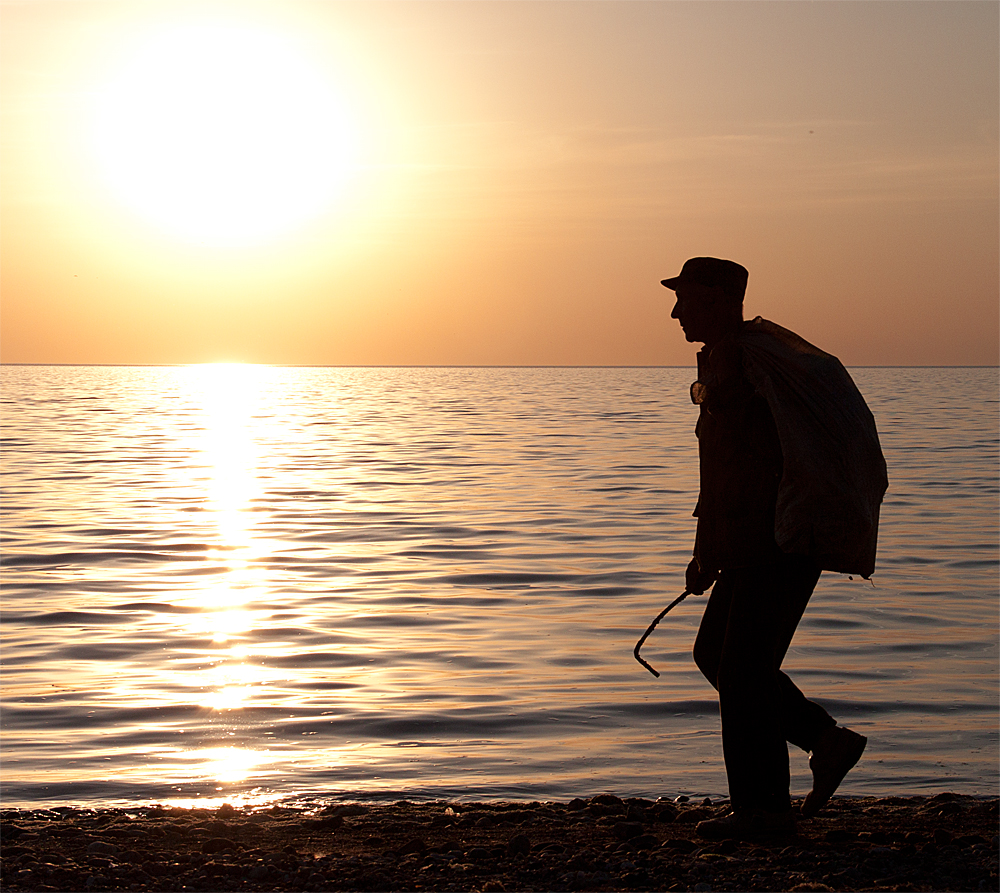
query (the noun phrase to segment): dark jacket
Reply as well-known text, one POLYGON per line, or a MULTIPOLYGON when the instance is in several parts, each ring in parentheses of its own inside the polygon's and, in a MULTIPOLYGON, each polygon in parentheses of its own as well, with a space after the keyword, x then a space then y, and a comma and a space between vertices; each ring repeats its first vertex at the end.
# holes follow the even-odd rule
POLYGON ((698 353, 698 380, 692 387, 692 399, 701 409, 696 429, 699 446, 700 470, 700 495, 694 515, 698 518, 695 555, 703 571, 764 564, 770 562, 778 551, 774 536, 777 495, 782 469, 782 452, 775 424, 767 403, 755 390, 744 374, 742 349, 734 337, 717 344, 710 353, 707 348, 698 353))

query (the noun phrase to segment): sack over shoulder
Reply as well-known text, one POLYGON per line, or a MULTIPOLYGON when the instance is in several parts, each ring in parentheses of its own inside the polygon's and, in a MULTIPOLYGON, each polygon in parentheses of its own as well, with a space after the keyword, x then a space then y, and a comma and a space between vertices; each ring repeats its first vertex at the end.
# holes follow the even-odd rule
POLYGON ((740 336, 745 374, 770 407, 777 428, 783 456, 783 470, 777 498, 775 536, 782 551, 813 556, 824 570, 869 576, 874 572, 880 506, 889 483, 873 415, 846 369, 837 358, 820 350, 794 333, 760 317, 745 324, 740 336))

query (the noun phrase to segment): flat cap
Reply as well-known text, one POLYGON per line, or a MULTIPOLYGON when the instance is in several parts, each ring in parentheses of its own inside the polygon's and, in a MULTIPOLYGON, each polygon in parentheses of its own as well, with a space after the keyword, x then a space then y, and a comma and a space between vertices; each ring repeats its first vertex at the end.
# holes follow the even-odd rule
POLYGON ((710 287, 719 287, 726 293, 742 299, 745 293, 749 274, 746 268, 736 262, 712 257, 697 257, 686 260, 679 275, 669 279, 662 280, 661 284, 669 289, 676 290, 678 286, 688 283, 696 283, 710 287))

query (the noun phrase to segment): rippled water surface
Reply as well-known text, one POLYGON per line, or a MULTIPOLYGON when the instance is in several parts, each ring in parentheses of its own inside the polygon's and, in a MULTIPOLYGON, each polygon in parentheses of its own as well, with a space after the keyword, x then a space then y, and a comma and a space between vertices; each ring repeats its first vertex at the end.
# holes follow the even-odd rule
MULTIPOLYGON (((208 367, 16 367, 3 367, 2 799, 5 805, 320 795, 355 798, 564 798, 606 791, 641 796, 726 795, 716 700, 689 657, 703 601, 692 596, 665 619, 642 652, 663 674, 656 680, 632 660, 631 649, 648 622, 681 588, 693 537, 697 463, 689 369, 479 369, 208 367)), ((845 793, 997 792, 998 478, 997 369, 868 368, 852 371, 877 418, 890 476, 874 584, 824 573, 784 668, 840 720, 871 738, 865 758, 841 788, 845 793)), ((805 755, 792 748, 793 795, 810 787, 805 755)))

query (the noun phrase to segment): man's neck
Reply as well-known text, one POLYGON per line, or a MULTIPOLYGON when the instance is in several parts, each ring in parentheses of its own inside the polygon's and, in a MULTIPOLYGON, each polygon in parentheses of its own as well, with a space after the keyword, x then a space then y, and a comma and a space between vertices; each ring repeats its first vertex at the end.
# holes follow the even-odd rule
POLYGON ((719 325, 715 326, 711 332, 706 334, 706 338, 704 342, 704 348, 708 353, 719 343, 728 337, 737 334, 742 327, 743 323, 742 314, 725 320, 720 320, 719 325))

